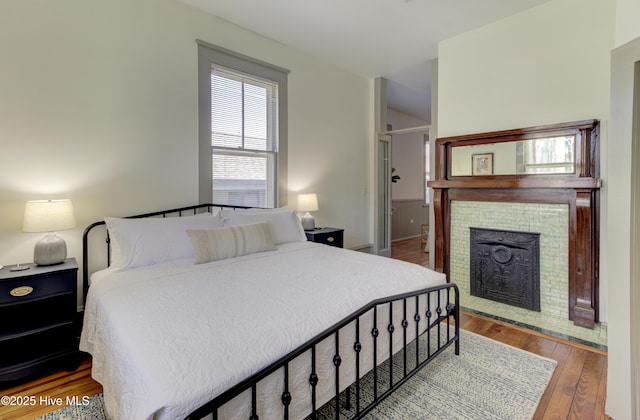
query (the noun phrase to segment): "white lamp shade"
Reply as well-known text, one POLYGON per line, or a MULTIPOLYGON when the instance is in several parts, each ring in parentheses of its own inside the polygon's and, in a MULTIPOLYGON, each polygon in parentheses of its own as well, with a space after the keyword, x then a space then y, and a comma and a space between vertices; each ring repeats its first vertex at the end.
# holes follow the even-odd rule
POLYGON ((69 200, 35 200, 26 202, 22 231, 27 232, 50 232, 62 230, 71 229, 75 227, 75 219, 72 202, 69 200))
POLYGON ((298 194, 298 211, 302 212, 315 211, 319 211, 317 196, 314 192, 310 194, 298 194))

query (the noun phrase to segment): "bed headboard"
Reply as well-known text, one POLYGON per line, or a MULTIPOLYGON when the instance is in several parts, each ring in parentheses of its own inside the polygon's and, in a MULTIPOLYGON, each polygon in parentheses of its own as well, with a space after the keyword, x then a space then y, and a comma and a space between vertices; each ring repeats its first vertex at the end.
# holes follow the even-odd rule
MULTIPOLYGON (((125 217, 126 218, 174 217, 179 217, 198 214, 199 213, 210 212, 214 209, 238 209, 251 208, 246 206, 240 206, 213 204, 198 204, 190 206, 153 212, 125 217)), ((83 302, 86 301, 89 286, 90 258, 89 246, 91 234, 96 232, 98 227, 106 225, 105 221, 101 220, 90 224, 84 231, 82 239, 83 255, 83 265, 82 269, 83 283, 83 302)), ((110 266, 111 254, 110 239, 107 231, 101 230, 105 235, 104 240, 106 244, 106 267, 110 266)))

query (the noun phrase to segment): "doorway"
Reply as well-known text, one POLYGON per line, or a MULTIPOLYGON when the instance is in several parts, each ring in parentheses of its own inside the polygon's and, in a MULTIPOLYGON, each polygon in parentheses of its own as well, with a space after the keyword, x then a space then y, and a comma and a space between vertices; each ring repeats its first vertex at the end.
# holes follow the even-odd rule
POLYGON ((428 153, 428 130, 422 126, 398 133, 392 134, 391 146, 392 150, 391 155, 392 176, 391 195, 392 202, 391 207, 391 241, 397 241, 421 236, 424 229, 429 225, 428 216, 428 198, 426 180, 426 174, 428 170, 428 163, 425 158, 428 153))
POLYGON ((608 368, 606 413, 617 418, 637 418, 640 413, 640 308, 640 263, 637 256, 640 252, 640 52, 640 37, 612 51, 611 66, 611 107, 608 137, 608 176, 606 192, 607 231, 605 248, 607 254, 603 260, 607 262, 609 315, 608 334, 608 368))

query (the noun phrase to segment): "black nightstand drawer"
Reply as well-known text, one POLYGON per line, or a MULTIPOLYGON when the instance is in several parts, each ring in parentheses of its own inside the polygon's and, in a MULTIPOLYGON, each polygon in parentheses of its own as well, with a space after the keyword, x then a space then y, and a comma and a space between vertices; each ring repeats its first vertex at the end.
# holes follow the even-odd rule
POLYGON ((26 302, 66 293, 73 293, 76 283, 76 272, 74 270, 52 273, 44 273, 29 277, 24 277, 0 282, 0 304, 22 304, 26 302))
POLYGON ((26 301, 22 304, 0 306, 0 320, 10 320, 10 322, 0 322, 0 341, 7 337, 23 332, 42 328, 48 325, 56 324, 73 319, 77 312, 77 304, 75 295, 71 292, 67 292, 47 299, 26 301))
POLYGON ((308 240, 314 242, 342 248, 344 244, 343 237, 344 230, 342 229, 327 227, 319 228, 312 231, 305 231, 308 240))
POLYGON ((4 356, 0 362, 0 371, 16 364, 19 364, 29 360, 39 359, 51 354, 55 354, 64 351, 72 351, 76 345, 76 329, 73 322, 66 322, 30 333, 17 336, 11 340, 1 341, 4 356))

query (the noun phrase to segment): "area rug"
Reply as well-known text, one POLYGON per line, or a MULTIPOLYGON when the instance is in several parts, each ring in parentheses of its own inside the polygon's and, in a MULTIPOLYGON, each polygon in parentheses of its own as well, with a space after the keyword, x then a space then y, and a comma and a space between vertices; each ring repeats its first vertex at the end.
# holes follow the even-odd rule
POLYGON ((466 331, 461 331, 460 355, 456 356, 451 347, 404 384, 369 414, 368 419, 436 419, 476 420, 481 419, 530 420, 534 415, 540 400, 554 372, 557 362, 498 342, 466 331))
MULTIPOLYGON (((531 419, 556 367, 556 362, 466 331, 461 331, 460 355, 456 356, 451 346, 384 401, 366 417, 371 420, 440 419, 463 420, 503 419, 508 420, 531 419)), ((63 420, 106 419, 102 404, 102 396, 99 394, 91 399, 88 405, 66 407, 38 418, 42 420, 63 420)), ((327 411, 328 418, 334 412, 330 407, 327 411)))

